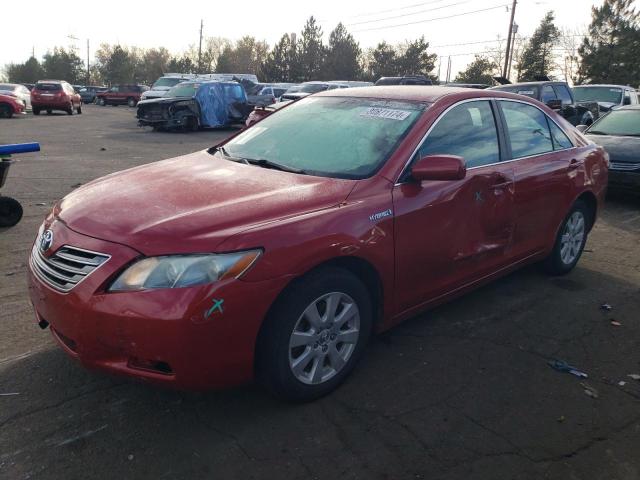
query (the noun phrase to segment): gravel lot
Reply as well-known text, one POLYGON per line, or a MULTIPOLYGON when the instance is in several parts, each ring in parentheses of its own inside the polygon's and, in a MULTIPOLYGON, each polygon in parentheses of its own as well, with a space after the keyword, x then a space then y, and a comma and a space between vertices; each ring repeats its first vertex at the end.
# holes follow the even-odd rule
POLYGON ((360 366, 339 391, 310 405, 281 404, 253 385, 229 391, 194 394, 162 390, 85 371, 57 347, 49 333, 36 327, 28 298, 25 276, 27 254, 41 220, 54 202, 83 182, 118 170, 202 149, 233 133, 234 129, 186 134, 157 133, 137 128, 132 108, 85 106, 83 115, 26 116, 0 122, 0 144, 39 140, 43 152, 19 156, 3 192, 22 201, 26 216, 18 226, 0 231, 0 396, 0 479, 97 479, 325 479, 541 479, 636 480, 640 478, 640 382, 627 376, 640 373, 640 200, 629 198, 611 198, 587 244, 587 250, 574 273, 562 278, 548 278, 534 266, 511 275, 454 302, 413 319, 373 340, 360 366), (587 381, 549 368, 548 359, 563 359, 589 374, 587 381), (585 394, 585 386, 596 389, 597 399, 585 394), (604 301, 614 306, 610 313, 599 309, 604 301))

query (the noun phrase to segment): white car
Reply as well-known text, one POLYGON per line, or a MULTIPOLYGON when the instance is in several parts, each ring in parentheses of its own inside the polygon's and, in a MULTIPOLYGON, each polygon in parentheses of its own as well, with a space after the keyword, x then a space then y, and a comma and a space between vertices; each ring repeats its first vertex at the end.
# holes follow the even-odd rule
POLYGON ((31 100, 30 92, 28 88, 23 85, 19 84, 7 83, 0 83, 0 93, 13 96, 21 100, 25 106, 25 111, 32 111, 31 100))

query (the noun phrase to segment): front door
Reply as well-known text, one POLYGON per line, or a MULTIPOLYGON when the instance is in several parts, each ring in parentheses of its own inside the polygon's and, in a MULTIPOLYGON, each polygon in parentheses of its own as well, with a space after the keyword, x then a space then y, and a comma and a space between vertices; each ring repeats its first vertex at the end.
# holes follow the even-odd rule
POLYGON ((467 170, 466 176, 463 180, 416 182, 406 172, 393 190, 395 222, 396 268, 396 311, 400 313, 461 287, 508 264, 515 222, 513 169, 511 163, 501 163, 501 149, 496 127, 495 106, 488 100, 462 102, 439 117, 413 160, 434 154, 449 154, 464 157, 467 170))

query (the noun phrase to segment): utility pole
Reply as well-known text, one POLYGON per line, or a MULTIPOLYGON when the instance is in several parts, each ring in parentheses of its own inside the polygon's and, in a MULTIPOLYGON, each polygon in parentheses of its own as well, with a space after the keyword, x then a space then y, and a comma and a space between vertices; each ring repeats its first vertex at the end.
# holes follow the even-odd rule
POLYGON ((88 38, 87 40, 87 67, 86 86, 90 85, 90 42, 88 38))
POLYGON ((513 0, 511 11, 511 15, 508 33, 505 61, 503 72, 503 77, 507 77, 508 73, 508 69, 511 50, 511 39, 513 32, 514 19, 516 10, 517 0, 513 0))
POLYGON ((513 26, 512 40, 511 42, 510 55, 508 61, 508 66, 506 78, 509 78, 511 74, 511 70, 513 57, 515 49, 515 38, 519 28, 517 24, 514 23, 513 26))
POLYGON ((202 62, 201 64, 202 58, 202 47, 203 27, 203 20, 201 19, 200 33, 199 40, 198 61, 198 72, 196 73, 203 73, 202 70, 202 62))
POLYGON ((448 59, 448 64, 447 69, 446 80, 445 84, 451 83, 450 82, 451 72, 452 63, 451 62, 451 56, 449 56, 448 59))

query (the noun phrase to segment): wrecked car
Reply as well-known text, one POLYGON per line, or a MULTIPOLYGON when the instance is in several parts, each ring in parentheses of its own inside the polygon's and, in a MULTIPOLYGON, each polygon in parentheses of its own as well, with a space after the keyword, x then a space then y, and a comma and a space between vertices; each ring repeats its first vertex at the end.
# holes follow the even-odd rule
POLYGON ((246 92, 238 82, 226 82, 208 81, 206 82, 183 82, 171 88, 164 97, 139 102, 137 111, 138 125, 143 126, 150 126, 157 130, 168 129, 180 129, 184 131, 194 131, 204 127, 219 127, 244 122, 251 110, 247 102, 246 92))
POLYGON ((570 87, 566 82, 560 81, 537 81, 535 82, 525 82, 513 84, 504 84, 500 86, 490 88, 490 90, 495 90, 523 95, 538 100, 557 112, 575 126, 581 124, 590 125, 600 117, 600 109, 597 102, 577 102, 570 87))

